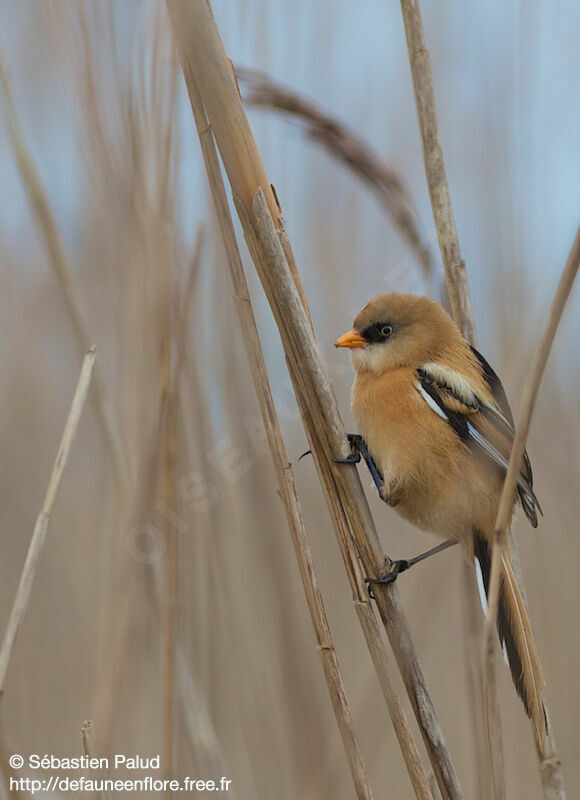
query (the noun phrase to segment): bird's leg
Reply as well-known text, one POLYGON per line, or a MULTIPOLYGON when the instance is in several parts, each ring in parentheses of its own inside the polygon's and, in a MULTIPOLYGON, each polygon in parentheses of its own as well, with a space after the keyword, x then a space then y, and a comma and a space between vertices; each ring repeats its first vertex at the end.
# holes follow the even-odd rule
MULTIPOLYGON (((456 544, 458 540, 452 539, 448 539, 434 547, 412 558, 391 561, 387 573, 381 578, 377 579, 365 578, 366 584, 383 583, 391 583, 395 581, 400 573, 406 571, 412 566, 429 557, 443 551, 456 544)), ((369 593, 373 596, 371 590, 369 585, 369 593)))
MULTIPOLYGON (((349 433, 347 436, 352 449, 351 454, 345 458, 333 458, 332 460, 338 463, 358 463, 362 458, 365 462, 382 499, 390 505, 397 505, 398 499, 396 491, 387 496, 385 489, 384 480, 375 463, 362 436, 358 434, 349 433)), ((452 546, 458 542, 454 539, 448 539, 434 547, 412 558, 389 561, 390 566, 386 574, 380 579, 365 578, 367 584, 376 583, 389 583, 394 582, 400 573, 423 560, 452 546)), ((372 596, 369 585, 369 592, 372 596)))
POLYGON ((376 465, 369 451, 366 443, 362 436, 358 434, 353 434, 349 433, 347 436, 352 449, 351 455, 345 458, 333 458, 332 460, 338 463, 358 463, 363 458, 370 472, 374 482, 379 492, 384 488, 384 483, 383 478, 376 465))

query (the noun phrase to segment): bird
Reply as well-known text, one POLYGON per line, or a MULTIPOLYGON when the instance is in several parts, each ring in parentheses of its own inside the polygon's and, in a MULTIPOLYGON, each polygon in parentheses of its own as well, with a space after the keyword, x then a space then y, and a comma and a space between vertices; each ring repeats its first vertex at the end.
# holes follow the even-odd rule
MULTIPOLYGON (((359 433, 348 436, 355 453, 346 462, 365 458, 383 500, 416 527, 460 544, 468 563, 479 562, 486 594, 489 586, 497 510, 514 437, 514 420, 502 383, 486 359, 466 340, 453 320, 438 302, 422 295, 391 293, 373 297, 355 317, 352 329, 338 338, 334 346, 349 349, 355 374, 351 395, 352 414, 359 433)), ((544 674, 524 602, 506 546, 501 561, 501 578, 497 625, 500 641, 505 647, 513 681, 534 729, 538 749, 545 752, 546 720, 543 702, 544 674)), ((512 515, 518 500, 534 529, 541 509, 533 488, 533 475, 528 453, 524 452, 514 493, 512 515)))

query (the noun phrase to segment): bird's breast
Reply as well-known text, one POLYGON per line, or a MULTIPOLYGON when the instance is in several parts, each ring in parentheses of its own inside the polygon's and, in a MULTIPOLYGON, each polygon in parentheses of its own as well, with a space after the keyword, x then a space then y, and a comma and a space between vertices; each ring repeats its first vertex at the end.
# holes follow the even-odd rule
POLYGON ((464 449, 452 428, 428 406, 415 387, 416 373, 413 368, 401 368, 378 375, 370 372, 357 373, 352 392, 352 412, 358 431, 364 438, 385 482, 385 493, 396 496, 396 510, 419 527, 433 530, 439 527, 434 518, 446 503, 446 498, 453 489, 455 481, 459 479, 464 449))
POLYGON ((357 428, 369 446, 370 451, 385 477, 401 478, 401 474, 411 470, 420 460, 418 429, 422 409, 417 402, 417 392, 414 386, 414 371, 409 369, 400 369, 379 375, 369 372, 358 373, 353 384, 352 397, 352 409, 357 428))

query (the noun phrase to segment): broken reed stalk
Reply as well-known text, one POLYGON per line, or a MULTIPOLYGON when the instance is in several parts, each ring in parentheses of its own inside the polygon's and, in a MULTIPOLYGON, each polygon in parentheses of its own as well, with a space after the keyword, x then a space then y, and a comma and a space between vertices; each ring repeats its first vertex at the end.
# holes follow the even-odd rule
POLYGON ((187 85, 217 218, 225 248, 234 291, 234 298, 250 369, 276 473, 280 496, 285 512, 317 641, 317 648, 358 798, 373 798, 372 792, 365 769, 329 626, 294 481, 293 471, 287 455, 268 377, 262 349, 224 186, 212 134, 196 84, 192 81, 187 85))
POLYGON ((93 724, 91 720, 85 720, 81 728, 81 736, 83 748, 83 754, 88 758, 92 757, 94 749, 92 746, 93 724))
POLYGON ((96 349, 92 346, 85 355, 74 395, 61 440, 41 511, 37 519, 10 615, 0 650, 0 701, 3 695, 6 675, 17 634, 28 604, 36 572, 36 566, 43 549, 54 504, 88 392, 96 356, 96 349))
POLYGON ((546 744, 544 754, 538 753, 540 774, 545 800, 566 800, 566 794, 561 764, 547 706, 544 702, 544 708, 547 724, 546 744))
POLYGON ((323 111, 311 101, 275 82, 265 73, 236 66, 236 77, 247 89, 243 98, 246 105, 276 109, 299 119, 304 125, 307 136, 324 147, 333 157, 346 166, 366 185, 375 192, 401 235, 414 252, 427 282, 432 279, 433 260, 430 248, 422 232, 417 213, 408 190, 395 170, 383 161, 372 151, 371 147, 341 122, 323 111))
MULTIPOLYGON (((44 243, 48 261, 55 275, 81 352, 86 352, 91 345, 92 339, 85 321, 79 298, 75 289, 71 271, 57 225, 45 190, 23 135, 15 110, 10 89, 1 58, 0 61, 0 85, 3 96, 10 140, 24 189, 33 215, 44 243)), ((119 480, 126 487, 128 483, 128 469, 124 461, 114 423, 108 408, 105 389, 101 377, 100 370, 97 365, 93 381, 94 401, 98 420, 111 453, 119 480)))
MULTIPOLYGON (((579 227, 553 299, 542 337, 534 358, 530 366, 520 402, 517 425, 508 468, 504 482, 496 519, 488 602, 488 611, 485 622, 485 680, 487 692, 495 695, 496 685, 494 650, 495 634, 500 585, 500 564, 507 538, 517 480, 539 388, 554 339, 562 314, 580 265, 580 231, 579 227)), ((561 794, 547 794, 546 797, 563 797, 563 780, 551 766, 541 770, 544 790, 561 794), (548 772, 554 779, 547 783, 548 772)), ((550 759, 554 759, 555 747, 552 734, 552 741, 548 743, 550 751, 554 751, 550 759)), ((540 766, 544 762, 544 754, 540 753, 540 766)))
MULTIPOLYGON (((248 245, 278 326, 298 396, 299 407, 308 409, 318 437, 314 443, 317 459, 330 464, 340 500, 345 510, 365 572, 371 578, 384 574, 385 560, 355 465, 336 465, 331 458, 348 454, 349 448, 332 389, 311 329, 306 305, 279 209, 267 178, 244 112, 231 65, 225 53, 208 2, 197 0, 186 5, 177 0, 166 0, 189 92, 197 85, 230 182, 248 245)), ((376 591, 377 603, 396 656, 443 798, 460 798, 462 793, 432 705, 395 586, 380 585, 376 591)))

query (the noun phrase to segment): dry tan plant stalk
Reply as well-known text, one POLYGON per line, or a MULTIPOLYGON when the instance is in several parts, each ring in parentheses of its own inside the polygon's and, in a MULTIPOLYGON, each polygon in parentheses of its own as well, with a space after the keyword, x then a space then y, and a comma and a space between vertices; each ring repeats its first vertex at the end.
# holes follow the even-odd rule
MULTIPOLYGON (((353 534, 365 573, 372 577, 381 575, 385 568, 385 560, 357 471, 349 467, 346 471, 332 462, 332 454, 344 452, 344 430, 333 393, 305 313, 294 285, 283 249, 259 188, 254 201, 252 217, 248 215, 239 203, 237 207, 245 232, 246 238, 277 321, 286 353, 288 365, 301 409, 307 408, 313 424, 307 427, 317 462, 332 463, 337 499, 342 503, 353 534)), ((462 796, 428 692, 422 671, 414 648, 396 587, 382 584, 375 593, 378 608, 394 651, 443 796, 453 798, 462 796)), ((356 559, 356 550, 351 558, 356 559)))
POLYGON ((83 748, 83 752, 85 756, 90 757, 93 755, 92 739, 93 731, 93 724, 91 720, 85 720, 81 728, 81 736, 83 748))
MULTIPOLYGON (((461 256, 439 136, 429 52, 426 46, 418 0, 401 0, 402 10, 422 142, 424 163, 446 276, 446 283, 453 316, 466 338, 473 344, 477 343, 472 309, 464 262, 461 256)), ((498 800, 505 792, 504 786, 500 722, 495 691, 488 684, 487 693, 488 730, 493 784, 498 800)), ((547 752, 543 758, 539 752, 540 770, 545 796, 563 798, 563 780, 553 734, 549 728, 547 752)), ((493 648, 498 646, 488 629, 484 637, 485 662, 493 673, 493 648)), ((517 544, 511 531, 508 531, 512 551, 517 558, 517 544)), ((470 612, 470 618, 480 626, 479 617, 470 612)), ((472 606, 474 602, 474 592, 468 595, 468 603, 472 606)), ((473 690, 474 699, 479 703, 479 695, 473 690)), ((550 715, 544 702, 547 721, 550 715)), ((517 577, 523 588, 523 579, 517 577)))
MULTIPOLYGON (((185 319, 191 294, 186 291, 184 313, 181 318, 180 339, 175 339, 175 305, 173 295, 174 281, 173 260, 163 259, 163 297, 161 303, 162 328, 160 365, 161 379, 161 404, 164 409, 163 454, 163 466, 161 480, 162 497, 166 508, 176 509, 178 505, 177 480, 177 417, 179 386, 184 359, 185 319), (173 358, 174 348, 178 354, 173 358)), ((175 723, 177 614, 179 590, 178 547, 178 532, 173 520, 167 515, 164 519, 163 535, 164 539, 162 614, 163 654, 163 761, 165 775, 169 780, 174 773, 174 737, 175 723)), ((177 106, 178 65, 173 58, 170 73, 168 112, 161 121, 160 140, 155 149, 162 155, 160 198, 163 219, 170 219, 171 189, 175 185, 173 172, 175 168, 173 127, 177 106)), ((159 88, 154 74, 160 73, 161 53, 161 42, 158 34, 153 42, 151 91, 153 107, 163 107, 155 96, 159 88)), ((204 235, 203 228, 199 228, 196 236, 189 288, 198 275, 204 235)), ((172 793, 168 789, 165 797, 170 797, 172 793)))
MULTIPOLYGON (((344 507, 365 573, 371 577, 380 577, 389 563, 382 550, 358 473, 355 469, 338 467, 332 461, 332 454, 343 452, 345 434, 332 389, 325 372, 318 348, 307 325, 307 319, 293 285, 286 259, 271 218, 267 212, 259 189, 254 200, 252 220, 255 232, 246 225, 246 237, 279 327, 293 381, 298 390, 300 406, 308 408, 318 437, 312 441, 318 461, 331 461, 339 499, 344 507)), ((394 584, 375 586, 375 599, 419 725, 443 798, 458 798, 462 793, 429 694, 401 603, 398 590, 394 584)), ((238 205, 238 212, 243 220, 246 211, 238 205)))
MULTIPOLYGON (((184 591, 177 566, 180 535, 180 493, 175 491, 176 448, 181 448, 181 440, 176 437, 175 398, 182 375, 187 375, 185 319, 189 320, 200 263, 203 230, 199 229, 185 287, 181 293, 176 279, 183 249, 173 226, 177 148, 175 106, 181 71, 176 58, 168 59, 172 52, 167 26, 156 24, 151 37, 141 41, 139 89, 121 83, 113 96, 90 83, 92 101, 78 104, 92 114, 86 121, 93 174, 99 177, 97 188, 108 198, 118 195, 130 203, 120 203, 124 249, 119 291, 125 292, 127 274, 139 276, 127 292, 124 319, 129 331, 118 340, 122 343, 143 342, 143 349, 126 372, 128 392, 136 392, 133 399, 125 392, 125 401, 132 412, 151 406, 154 424, 140 431, 137 442, 128 437, 136 469, 136 493, 125 498, 130 504, 119 531, 131 535, 130 523, 138 524, 143 513, 155 513, 157 499, 164 509, 153 541, 159 550, 146 570, 117 559, 123 572, 123 591, 104 624, 108 627, 104 668, 99 668, 94 703, 97 715, 99 747, 108 750, 113 736, 117 735, 120 709, 126 700, 122 688, 126 666, 135 660, 135 632, 145 621, 160 644, 159 681, 162 717, 162 768, 170 775, 182 747, 193 753, 198 765, 208 763, 223 775, 223 763, 208 716, 197 701, 195 726, 186 712, 182 732, 179 727, 181 710, 179 696, 199 697, 194 677, 185 668, 186 659, 177 624, 177 593, 184 591), (146 362, 151 353, 158 368, 148 375, 148 395, 145 400, 138 365, 146 362), (116 102, 125 109, 119 129, 106 129, 111 120, 111 104, 116 102), (92 139, 93 112, 106 134, 104 141, 92 139), (124 135, 126 150, 121 150, 118 167, 114 159, 119 142, 119 134, 124 135), (142 319, 146 326, 135 335, 132 326, 141 326, 142 319)), ((89 55, 81 54, 88 74, 99 74, 89 55)), ((156 8, 166 24, 164 6, 156 8)))
POLYGON ((461 256, 440 141, 429 54, 424 37, 420 10, 418 0, 401 0, 401 4, 422 143, 425 170, 444 269, 452 315, 467 339, 473 343, 475 337, 475 330, 464 261, 461 256))
MULTIPOLYGON (((418 0, 401 0, 401 5, 421 138, 425 171, 445 274, 447 294, 449 298, 451 315, 467 340, 474 345, 478 344, 468 283, 455 223, 439 133, 429 53, 426 45, 418 0)), ((484 741, 482 734, 484 717, 482 688, 483 674, 479 651, 471 646, 475 638, 468 629, 465 636, 466 662, 469 666, 469 681, 476 752, 479 759, 485 752, 490 762, 492 775, 499 784, 503 782, 502 752, 500 745, 499 717, 495 718, 497 735, 492 742, 484 741)), ((481 637, 483 628, 477 595, 473 587, 473 570, 467 563, 463 567, 466 608, 466 622, 481 637)), ((487 782, 480 769, 479 795, 485 797, 488 790, 487 782)))
MULTIPOLYGON (((198 276, 204 239, 204 229, 201 225, 197 231, 191 266, 181 308, 176 309, 179 317, 174 327, 172 303, 168 303, 164 350, 162 358, 163 383, 162 390, 162 407, 166 409, 162 417, 164 421, 162 491, 165 508, 177 509, 178 505, 177 482, 177 419, 179 387, 185 362, 185 330, 194 288, 198 276), (171 356, 174 348, 176 352, 175 359, 171 356)), ((163 651, 163 732, 165 773, 169 779, 173 775, 174 758, 175 701, 177 677, 176 665, 177 647, 177 608, 179 593, 178 549, 179 545, 178 532, 172 519, 168 514, 165 518, 164 533, 165 550, 163 561, 163 600, 162 619, 163 651)), ((171 293, 171 285, 167 296, 171 293)))
MULTIPOLYGON (((175 351, 173 373, 168 376, 160 398, 159 423, 154 438, 148 445, 142 466, 138 471, 140 478, 129 519, 137 520, 138 512, 155 493, 156 487, 160 483, 166 508, 177 509, 177 499, 169 506, 174 492, 175 452, 176 398, 185 367, 185 325, 199 272, 204 238, 204 227, 199 225, 196 235, 187 283, 178 313, 177 334, 171 328, 171 346, 175 351), (158 468, 159 452, 163 453, 161 475, 158 468)), ((167 527, 163 530, 165 547, 162 560, 156 560, 153 565, 153 592, 147 593, 151 618, 157 624, 162 647, 163 745, 166 771, 171 775, 171 761, 174 750, 175 707, 176 685, 181 696, 198 697, 191 676, 184 666, 185 658, 176 636, 177 571, 178 541, 177 533, 171 516, 166 515, 167 527)), ((100 710, 107 702, 111 707, 118 702, 120 668, 127 658, 126 650, 130 645, 131 610, 134 598, 127 593, 117 611, 117 626, 112 647, 111 676, 105 683, 109 695, 106 699, 99 691, 94 702, 100 710)), ((217 744, 213 731, 196 732, 191 724, 186 724, 185 736, 194 753, 196 740, 207 743, 209 753, 213 757, 212 748, 217 744)), ((109 742, 112 713, 109 709, 99 730, 100 741, 109 742)), ((221 764, 219 771, 224 771, 221 759, 215 758, 216 769, 221 764)), ((203 714, 199 711, 198 722, 203 714)))
POLYGON ((474 744, 473 757, 477 780, 477 796, 479 800, 488 800, 491 793, 491 779, 489 765, 489 746, 486 732, 483 684, 483 665, 481 655, 481 646, 484 618, 473 567, 462 558, 462 572, 463 596, 465 603, 463 626, 463 645, 467 675, 472 732, 474 744))
POLYGON ((314 457, 324 495, 334 526, 353 597, 353 602, 382 691, 408 772, 417 798, 434 797, 429 780, 425 772, 418 749, 408 724, 407 718, 396 688, 391 677, 394 666, 380 631, 374 610, 370 602, 356 550, 353 546, 347 515, 341 502, 331 468, 328 462, 317 455, 321 452, 321 446, 317 439, 317 430, 308 408, 304 403, 299 385, 294 385, 305 428, 314 457))
POLYGON ((265 73, 237 66, 236 73, 238 79, 247 90, 243 98, 246 105, 273 108, 294 116, 304 123, 307 136, 320 144, 334 157, 353 171, 355 175, 375 192, 403 238, 415 253, 426 279, 430 281, 433 266, 430 248, 422 233, 416 210, 408 190, 394 168, 382 161, 372 150, 370 146, 338 120, 323 111, 311 101, 275 82, 265 73))
POLYGON ((538 754, 539 758, 540 773, 545 800, 566 800, 566 794, 560 760, 548 710, 544 702, 544 710, 546 715, 547 727, 546 744, 544 754, 538 754))
MULTIPOLYGON (((490 696, 488 704, 494 714, 496 687, 495 663, 494 654, 495 632, 500 586, 500 568, 501 558, 505 550, 517 479, 540 384, 562 314, 580 265, 580 231, 579 227, 552 302, 543 335, 530 368, 521 398, 517 424, 509 465, 503 487, 496 522, 488 602, 488 611, 485 623, 485 668, 486 692, 490 696)), ((553 734, 549 743, 550 757, 541 772, 546 797, 562 798, 564 790, 561 772, 553 760, 557 760, 553 734)), ((544 755, 539 747, 541 768, 544 763, 544 755)))
MULTIPOLYGON (((55 219, 52 212, 48 198, 24 139, 14 107, 10 90, 1 59, 0 60, 0 79, 6 112, 10 139, 25 191, 44 243, 49 263, 54 272, 63 295, 65 303, 81 352, 86 352, 91 345, 91 339, 73 282, 70 269, 55 219)), ((97 367, 93 381, 97 416, 112 456, 119 480, 126 486, 128 482, 128 474, 113 421, 108 409, 105 390, 97 367)))
MULTIPOLYGON (((322 475, 324 492, 339 535, 339 543, 354 597, 355 607, 370 651, 416 795, 421 798, 431 798, 430 792, 417 747, 411 734, 405 714, 390 676, 388 657, 366 589, 359 562, 353 549, 346 517, 337 496, 331 470, 326 462, 316 460, 322 475)), ((242 328, 251 327, 250 346, 258 348, 253 358, 261 363, 255 386, 259 400, 263 402, 261 395, 265 394, 274 416, 276 431, 275 439, 281 443, 283 448, 281 464, 288 462, 271 395, 242 265, 219 168, 213 140, 199 96, 198 88, 193 85, 189 93, 203 151, 211 189, 221 224, 233 278, 236 304, 248 304, 247 318, 241 314, 242 328)), ((311 563, 308 540, 304 539, 306 553, 297 552, 301 574, 305 575, 304 566, 311 563)), ((315 436, 315 429, 310 420, 307 408, 301 408, 310 440, 315 436)), ((309 587, 305 584, 306 597, 314 596, 316 602, 323 602, 317 586, 309 587)), ((326 623, 317 633, 318 639, 331 637, 326 623)), ((316 627, 319 616, 326 620, 323 603, 320 610, 312 615, 316 627)), ((267 432, 272 422, 268 416, 263 416, 267 432)), ((300 549, 303 543, 295 538, 294 547, 300 549)), ((280 455, 277 450, 272 454, 276 463, 280 455)), ((334 679, 329 685, 333 698, 334 679)), ((324 649, 320 646, 319 652, 325 657, 324 649)), ((333 663, 336 658, 333 647, 333 663)), ((291 470, 289 463, 285 469, 291 470)), ((311 573, 315 577, 314 566, 311 573)), ((324 659, 323 666, 327 669, 324 659)))
POLYGON ((0 790, 3 790, 3 796, 9 797, 13 800, 32 800, 33 795, 22 788, 19 779, 19 771, 12 767, 9 760, 12 750, 8 748, 4 740, 0 737, 0 790), (15 785, 10 788, 10 782, 13 777, 15 780, 15 785))
POLYGON ((188 89, 215 208, 223 239, 234 290, 234 297, 251 372, 277 477, 280 495, 284 508, 317 641, 317 648, 338 725, 342 738, 358 798, 372 798, 372 792, 365 769, 351 714, 313 561, 309 542, 295 486, 293 471, 287 455, 274 402, 240 255, 213 139, 196 84, 190 83, 188 89))
MULTIPOLYGON (((174 716, 175 694, 175 656, 178 592, 178 532, 172 519, 168 515, 165 519, 163 534, 165 545, 163 564, 163 668, 163 761, 165 773, 168 778, 173 775, 174 761, 174 716)), ((175 509, 177 505, 177 412, 179 376, 176 368, 172 370, 173 331, 171 305, 169 301, 167 312, 167 328, 165 332, 161 367, 163 376, 162 393, 162 403, 165 407, 163 441, 163 467, 161 479, 162 498, 167 508, 175 509)))
MULTIPOLYGON (((330 153, 350 167, 360 178, 374 189, 406 240, 415 251, 427 277, 430 275, 432 260, 430 250, 423 242, 414 208, 406 190, 394 170, 379 159, 366 144, 335 119, 322 112, 316 105, 277 83, 264 73, 246 68, 236 67, 236 74, 242 85, 247 87, 243 100, 247 105, 272 107, 293 115, 305 122, 307 135, 312 139, 321 143, 330 153)), ((482 630, 482 621, 478 598, 474 590, 473 572, 467 563, 463 570, 466 583, 468 623, 474 629, 470 633, 482 630)), ((476 651, 470 644, 478 637, 466 636, 467 662, 473 662, 470 674, 470 690, 473 706, 481 707, 481 665, 478 657, 474 658, 476 651)), ((475 334, 470 296, 463 296, 459 307, 464 309, 463 319, 457 319, 458 323, 474 344, 475 334)), ((477 719, 483 719, 482 714, 475 714, 474 719, 474 732, 479 755, 478 764, 486 747, 481 736, 483 730, 477 719)), ((449 224, 441 224, 442 228, 450 231, 451 237, 456 237, 453 218, 449 224)), ((441 205, 433 211, 438 219, 451 207, 441 205)), ((448 282, 455 282, 455 274, 448 270, 446 276, 448 282)), ((468 285, 464 281, 456 288, 460 295, 468 285)), ((459 254, 459 245, 456 241, 455 249, 459 254)), ((480 778, 480 784, 484 784, 483 773, 480 778)), ((482 786, 483 797, 487 787, 482 786)), ((448 293, 452 296, 453 290, 448 288, 448 293)), ((444 176, 444 169, 439 177, 444 176)))
POLYGON ((21 622, 27 607, 35 576, 37 563, 40 557, 46 538, 53 507, 88 392, 96 356, 96 349, 92 346, 85 355, 70 410, 68 415, 41 511, 37 519, 9 619, 0 650, 0 701, 3 695, 6 675, 15 641, 21 622))
MULTIPOLYGON (((384 557, 357 471, 352 465, 335 465, 331 457, 348 454, 348 445, 332 389, 328 380, 309 322, 300 285, 296 283, 289 243, 284 235, 282 219, 245 116, 230 63, 226 56, 208 4, 201 0, 186 5, 176 0, 167 0, 189 90, 197 83, 230 181, 248 245, 277 322, 293 380, 299 391, 299 407, 309 409, 318 438, 315 444, 318 459, 331 463, 335 482, 355 538, 365 572, 372 578, 384 572, 384 557)), ((377 588, 377 601, 399 664, 443 797, 460 798, 462 794, 433 709, 419 663, 409 633, 395 586, 377 588)))

